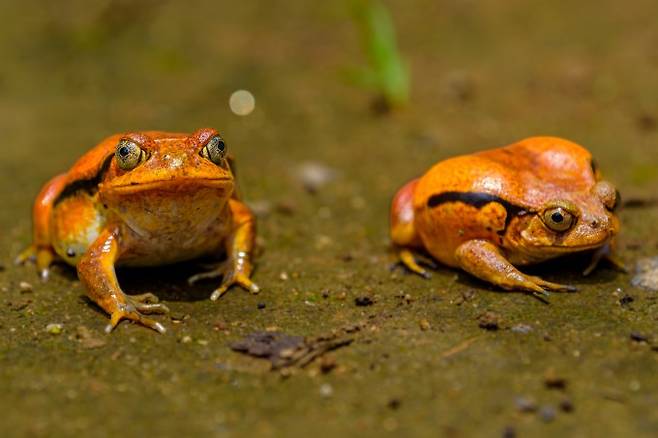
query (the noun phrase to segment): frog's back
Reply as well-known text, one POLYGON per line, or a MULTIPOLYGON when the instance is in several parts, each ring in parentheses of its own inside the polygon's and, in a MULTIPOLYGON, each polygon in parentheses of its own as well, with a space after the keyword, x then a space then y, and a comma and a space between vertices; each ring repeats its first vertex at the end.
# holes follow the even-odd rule
POLYGON ((587 190, 595 183, 591 154, 580 146, 567 140, 554 137, 532 137, 508 146, 453 158, 442 161, 433 166, 420 180, 415 192, 414 201, 415 209, 424 209, 428 203, 435 204, 445 199, 454 199, 463 195, 472 198, 481 193, 482 198, 499 198, 513 205, 532 210, 540 207, 560 192, 587 190))
POLYGON ((589 190, 595 182, 589 151, 569 141, 553 137, 533 137, 505 147, 457 157, 439 162, 420 178, 414 193, 414 207, 416 226, 426 248, 432 255, 447 265, 455 266, 454 251, 462 242, 473 239, 485 239, 501 245, 504 232, 514 216, 526 212, 538 211, 545 203, 558 197, 563 193, 589 190))

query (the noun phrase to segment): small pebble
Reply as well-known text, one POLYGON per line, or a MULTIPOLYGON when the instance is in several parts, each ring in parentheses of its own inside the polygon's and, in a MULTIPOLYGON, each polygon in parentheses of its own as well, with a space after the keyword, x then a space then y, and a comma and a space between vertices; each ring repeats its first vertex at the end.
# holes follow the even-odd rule
POLYGON ((490 331, 497 331, 500 327, 500 319, 499 315, 491 311, 487 311, 478 317, 478 324, 480 328, 490 331))
POLYGON ((574 411, 574 406, 572 401, 568 399, 565 399, 560 402, 559 407, 561 411, 566 413, 570 413, 574 411))
POLYGON ((641 343, 645 343, 649 341, 649 337, 638 332, 631 332, 630 335, 630 339, 635 342, 641 343))
POLYGON ((557 413, 554 407, 547 405, 546 406, 542 406, 540 410, 539 411, 539 416, 541 420, 547 423, 552 421, 555 420, 557 413))
POLYGON ((320 395, 325 398, 330 398, 333 394, 333 387, 329 384, 323 384, 320 388, 320 395))
POLYGON ((332 355, 326 355, 321 357, 319 361, 320 369, 323 374, 326 374, 330 372, 335 368, 336 368, 337 364, 335 357, 332 355))
POLYGON ((285 215, 290 216, 295 214, 297 208, 295 204, 292 200, 282 200, 278 202, 277 202, 275 206, 276 211, 281 214, 285 215))
POLYGON ((397 410, 400 408, 401 404, 401 400, 397 398, 393 398, 392 400, 391 398, 387 404, 388 408, 393 410, 397 410))
POLYGON ((658 291, 658 257, 648 257, 638 261, 636 265, 636 270, 637 274, 632 278, 631 283, 634 286, 640 287, 652 291, 658 291))
POLYGON ((191 336, 187 335, 180 338, 180 342, 185 344, 186 343, 190 343, 192 340, 191 336))
POLYGON ((188 314, 183 313, 179 312, 172 312, 170 316, 172 322, 176 323, 180 323, 190 318, 190 315, 188 314))
POLYGON ((58 323, 51 323, 46 326, 46 331, 51 334, 54 335, 58 335, 62 333, 63 329, 63 325, 58 323))
POLYGON ((363 297, 359 297, 355 298, 355 304, 358 306, 369 306, 374 304, 374 302, 370 297, 366 296, 361 296, 363 297))
POLYGON ((262 303, 258 303, 257 306, 258 309, 261 310, 266 308, 266 304, 261 302, 262 303))
POLYGON ((515 333, 526 334, 530 333, 533 329, 532 326, 525 324, 517 324, 511 328, 511 331, 515 333))
POLYGON ((102 347, 106 345, 106 341, 100 337, 96 337, 96 334, 88 328, 81 325, 76 328, 76 333, 75 338, 79 341, 83 348, 90 349, 98 348, 102 347))
POLYGON ((431 329, 431 325, 429 321, 425 319, 421 319, 419 323, 420 328, 422 331, 426 331, 431 329))
POLYGON ((625 306, 633 302, 634 300, 635 299, 631 296, 627 294, 626 294, 619 299, 619 303, 620 305, 625 306))
POLYGON ((502 433, 502 437, 505 438, 516 438, 517 434, 515 429, 511 426, 506 426, 502 433))
POLYGON ((534 400, 524 397, 520 396, 515 399, 515 403, 517 408, 520 412, 527 413, 536 412, 537 406, 534 400))
POLYGON ((33 291, 33 286, 29 283, 25 281, 21 281, 19 284, 19 288, 21 293, 28 293, 33 291))
POLYGON ((557 376, 553 370, 549 370, 546 374, 544 378, 544 384, 547 389, 553 389, 562 390, 566 389, 567 385, 567 381, 564 377, 557 376))
POLYGON ((335 170, 319 162, 305 162, 298 166, 295 173, 298 179, 306 190, 311 193, 315 193, 320 189, 335 179, 337 174, 335 170))
POLYGON ((285 271, 280 273, 279 278, 281 281, 285 281, 289 280, 289 276, 287 272, 286 273, 285 271))

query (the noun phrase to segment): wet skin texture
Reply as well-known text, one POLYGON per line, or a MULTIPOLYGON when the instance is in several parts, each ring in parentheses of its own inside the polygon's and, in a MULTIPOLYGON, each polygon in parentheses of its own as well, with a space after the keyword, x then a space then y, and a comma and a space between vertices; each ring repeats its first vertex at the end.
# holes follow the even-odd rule
POLYGON ((35 202, 33 212, 33 244, 17 258, 19 263, 34 259, 42 278, 47 280, 51 263, 58 259, 76 267, 89 297, 111 316, 110 331, 123 319, 133 320, 161 332, 166 331, 161 324, 143 315, 150 313, 164 313, 169 311, 152 293, 129 297, 120 289, 114 269, 116 265, 133 266, 155 266, 193 259, 201 256, 227 254, 227 261, 215 270, 193 276, 188 280, 192 283, 201 279, 223 276, 221 286, 212 293, 211 299, 216 300, 235 283, 257 294, 259 287, 250 280, 252 269, 251 259, 255 235, 255 219, 251 212, 235 195, 235 184, 224 142, 214 129, 201 129, 190 135, 161 132, 128 133, 110 136, 84 155, 67 173, 56 176, 43 187, 35 202))
POLYGON ((619 222, 614 212, 618 202, 618 195, 613 185, 603 180, 588 151, 575 143, 555 137, 533 137, 505 147, 453 158, 437 163, 425 175, 406 184, 395 196, 391 212, 391 238, 400 250, 401 261, 412 271, 424 276, 430 275, 417 263, 411 250, 421 248, 445 265, 458 267, 483 280, 507 290, 522 290, 544 295, 547 291, 574 291, 575 287, 548 282, 538 277, 524 274, 514 267, 542 262, 565 254, 596 249, 594 260, 586 272, 590 272, 602 257, 612 258, 611 250, 614 237, 619 231, 619 222))

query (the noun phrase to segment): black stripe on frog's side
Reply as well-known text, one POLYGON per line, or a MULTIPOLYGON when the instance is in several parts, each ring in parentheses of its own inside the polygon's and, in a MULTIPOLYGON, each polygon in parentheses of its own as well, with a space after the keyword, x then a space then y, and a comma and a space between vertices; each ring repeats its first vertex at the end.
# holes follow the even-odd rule
POLYGON ((492 194, 481 192, 445 192, 433 195, 427 201, 428 208, 435 208, 445 203, 454 202, 461 202, 475 207, 479 209, 490 203, 494 202, 503 206, 506 210, 505 229, 498 232, 502 234, 505 232, 514 216, 522 216, 528 213, 526 209, 511 203, 508 201, 492 194))
POLYGON ((92 178, 76 181, 64 187, 62 191, 55 200, 53 205, 56 205, 65 199, 81 191, 84 191, 92 195, 97 191, 98 187, 107 171, 108 171, 114 154, 107 156, 98 171, 92 178))

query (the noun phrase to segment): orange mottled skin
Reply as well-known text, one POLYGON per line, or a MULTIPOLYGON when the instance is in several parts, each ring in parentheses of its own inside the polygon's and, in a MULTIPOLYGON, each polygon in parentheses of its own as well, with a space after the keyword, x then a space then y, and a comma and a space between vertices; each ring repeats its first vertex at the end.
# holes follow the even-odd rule
POLYGON ((252 269, 251 259, 255 236, 255 220, 253 214, 236 196, 234 178, 219 135, 214 129, 201 129, 192 134, 183 134, 152 131, 114 135, 104 140, 88 152, 66 173, 58 176, 45 185, 35 201, 33 212, 33 244, 18 259, 18 263, 34 258, 42 278, 47 279, 50 265, 57 258, 76 267, 90 298, 111 315, 110 331, 123 319, 133 320, 161 332, 165 330, 161 324, 143 315, 150 313, 163 313, 168 310, 154 295, 128 296, 120 288, 114 270, 114 266, 153 266, 193 259, 201 256, 227 254, 227 261, 218 269, 192 277, 191 281, 223 275, 222 285, 212 294, 211 299, 216 299, 235 283, 255 293, 260 289, 249 279, 252 269), (120 148, 127 143, 139 159, 122 166, 126 151, 120 148), (221 146, 211 158, 207 153, 210 143, 221 146))
POLYGON ((552 137, 533 137, 505 147, 453 158, 439 162, 421 177, 406 184, 394 198, 391 213, 391 238, 399 249, 402 262, 414 272, 426 276, 427 272, 417 264, 411 250, 422 249, 445 265, 461 268, 475 276, 508 290, 523 290, 539 293, 574 290, 572 286, 558 285, 520 272, 515 267, 539 262, 569 253, 597 249, 595 261, 610 254, 611 243, 619 228, 619 222, 614 212, 617 202, 617 194, 612 184, 602 180, 592 161, 592 156, 586 149, 570 141, 552 137))

